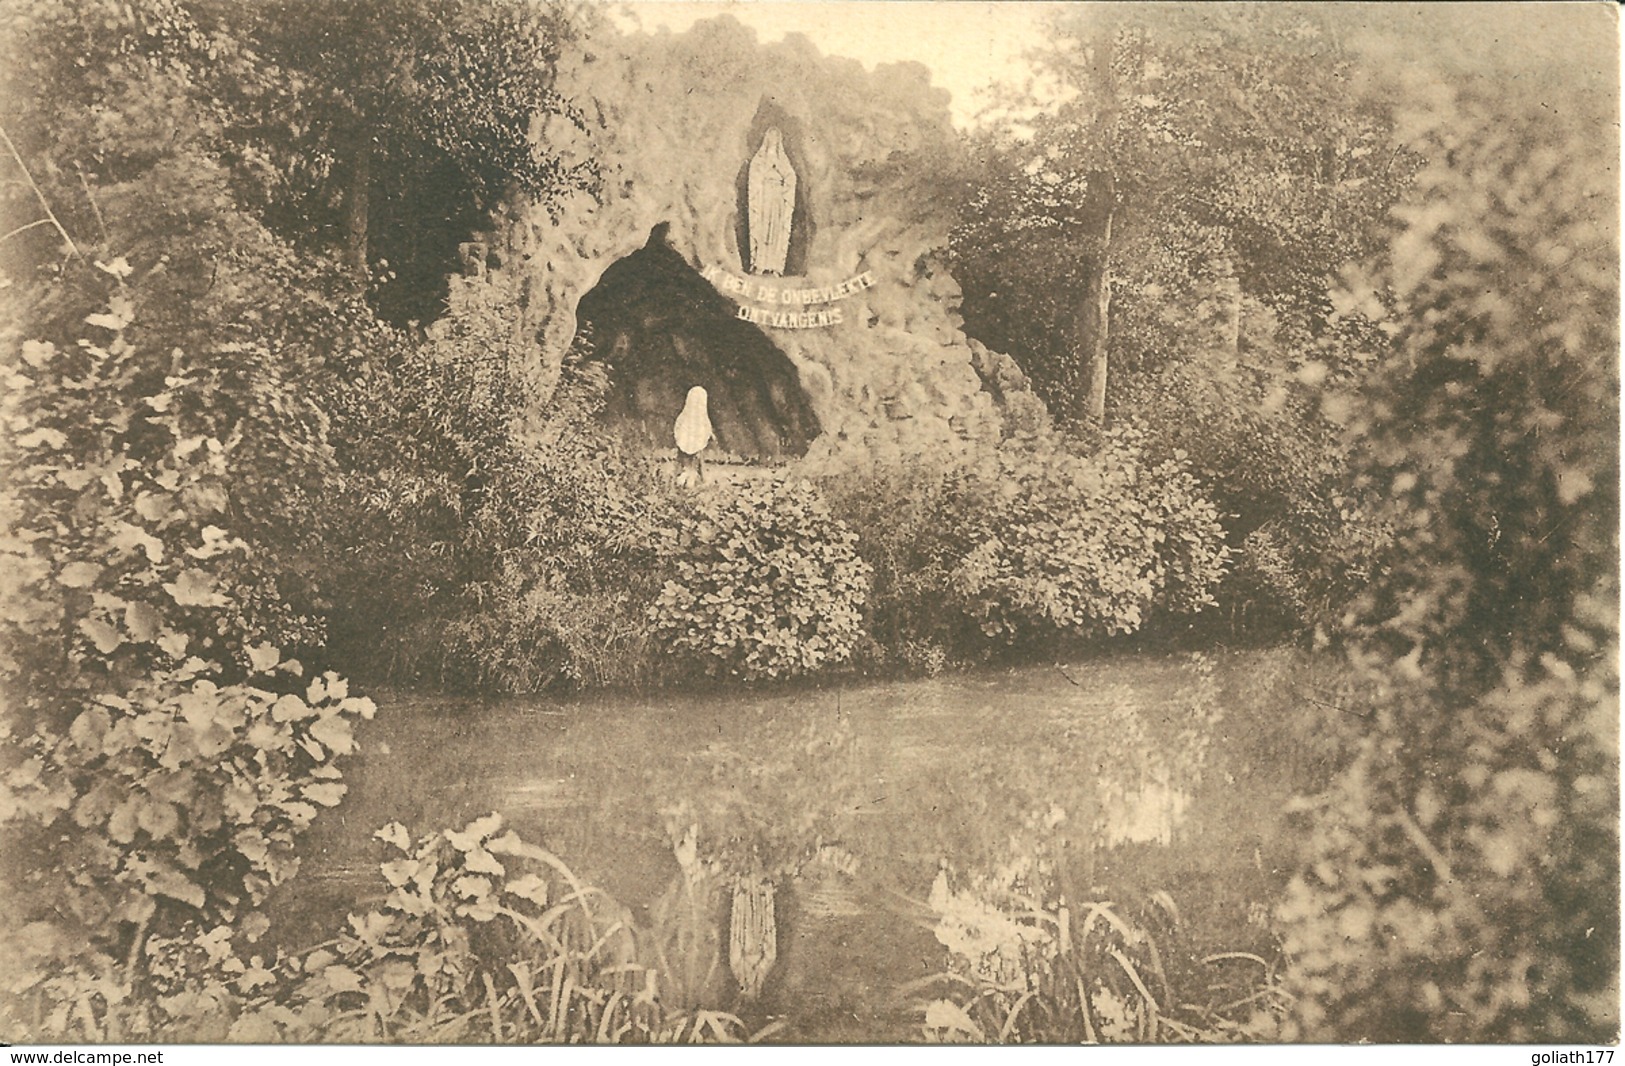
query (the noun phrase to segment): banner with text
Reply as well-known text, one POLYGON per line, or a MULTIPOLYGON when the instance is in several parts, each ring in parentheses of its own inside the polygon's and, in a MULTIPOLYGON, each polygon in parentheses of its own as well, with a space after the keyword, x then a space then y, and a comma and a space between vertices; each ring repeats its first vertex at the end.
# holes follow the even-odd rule
POLYGON ((714 267, 704 270, 703 277, 724 294, 735 295, 766 304, 797 305, 801 306, 828 303, 873 287, 876 283, 871 271, 865 271, 836 285, 810 288, 778 287, 756 278, 745 278, 730 274, 714 267))

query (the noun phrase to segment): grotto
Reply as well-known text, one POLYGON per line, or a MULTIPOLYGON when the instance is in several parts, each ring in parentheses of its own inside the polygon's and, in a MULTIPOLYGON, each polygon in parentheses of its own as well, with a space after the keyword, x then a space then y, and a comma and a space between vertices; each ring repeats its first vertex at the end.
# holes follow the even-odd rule
POLYGON ((709 391, 718 451, 747 461, 839 462, 986 443, 1048 419, 1015 363, 965 336, 959 314, 960 290, 939 261, 957 206, 948 93, 932 87, 926 67, 905 62, 867 70, 858 61, 824 56, 801 35, 762 45, 752 31, 726 15, 698 23, 684 33, 625 33, 603 26, 592 45, 560 72, 560 89, 582 109, 579 124, 557 118, 534 132, 570 158, 596 160, 601 188, 552 208, 513 202, 481 238, 491 255, 454 287, 503 287, 516 293, 533 355, 524 377, 545 398, 572 346, 605 364, 611 384, 604 417, 651 451, 672 449, 672 423, 690 386, 709 391))

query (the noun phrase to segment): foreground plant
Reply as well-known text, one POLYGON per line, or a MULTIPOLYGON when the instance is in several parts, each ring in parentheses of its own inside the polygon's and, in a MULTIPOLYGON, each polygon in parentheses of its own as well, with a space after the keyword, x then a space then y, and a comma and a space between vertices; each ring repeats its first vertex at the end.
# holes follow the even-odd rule
POLYGON ((1435 86, 1419 98, 1407 131, 1430 159, 1384 259, 1337 295, 1343 306, 1378 317, 1393 346, 1357 396, 1331 398, 1362 450, 1364 482, 1382 494, 1393 539, 1356 614, 1357 666, 1373 691, 1361 706, 1358 756, 1302 808, 1302 862, 1281 908, 1302 1039, 1537 1043, 1611 1041, 1619 1036, 1619 742, 1618 189, 1606 173, 1618 137, 1612 114, 1582 106, 1557 114, 1467 85, 1454 92, 1435 86))
POLYGON ((322 465, 309 410, 287 401, 266 350, 227 344, 223 357, 238 364, 229 376, 211 361, 151 344, 136 323, 139 288, 125 259, 98 264, 97 286, 111 288, 105 307, 55 338, 7 345, 0 412, 9 440, 0 458, 0 707, 0 836, 10 857, 0 933, 12 949, 0 1012, 11 1032, 96 1041, 147 1035, 159 1018, 146 1007, 166 992, 148 963, 148 945, 222 927, 253 942, 269 927, 261 908, 270 890, 298 870, 295 841, 323 808, 335 806, 346 792, 338 762, 354 750, 353 725, 374 712, 336 673, 311 677, 266 637, 308 636, 309 628, 276 596, 274 574, 253 536, 254 486, 304 463, 322 465), (277 468, 262 449, 269 433, 300 458, 277 468))
MULTIPOLYGON (((336 936, 313 949, 291 955, 245 955, 243 934, 231 926, 200 917, 146 938, 124 958, 79 952, 31 987, 27 1011, 12 1010, 7 1031, 36 1037, 104 1042, 133 1039, 220 1043, 735 1043, 765 1038, 777 1025, 751 1033, 737 1015, 674 999, 672 979, 653 963, 660 953, 650 930, 634 928, 629 911, 598 889, 585 885, 552 853, 520 838, 493 815, 413 841, 403 826, 393 822, 374 835, 389 849, 380 873, 391 889, 379 907, 351 917, 336 936)), ((46 935, 34 928, 17 946, 26 951, 46 935)))
POLYGON ((918 987, 947 986, 947 994, 924 1004, 923 1034, 928 1041, 987 1043, 1218 1043, 1277 1040, 1290 1003, 1271 961, 1248 952, 1223 952, 1201 958, 1208 999, 1196 1003, 1188 981, 1169 976, 1157 930, 1179 925, 1179 909, 1164 891, 1152 895, 1142 920, 1133 920, 1110 900, 1070 905, 1062 895, 1053 902, 990 891, 987 884, 953 890, 945 869, 934 884, 929 903, 937 917, 935 933, 952 956, 952 969, 919 983, 918 987))
POLYGON ((375 834, 392 856, 379 867, 391 889, 380 908, 348 918, 348 927, 336 940, 287 965, 277 993, 250 1006, 231 1027, 227 1038, 236 1041, 309 1040, 408 1043, 603 1043, 740 1042, 749 1036, 744 1023, 731 1014, 703 1008, 668 1008, 664 975, 647 961, 647 934, 634 927, 629 910, 598 889, 583 884, 557 856, 505 829, 501 817, 493 813, 458 829, 431 834, 413 842, 404 826, 393 822, 375 834))

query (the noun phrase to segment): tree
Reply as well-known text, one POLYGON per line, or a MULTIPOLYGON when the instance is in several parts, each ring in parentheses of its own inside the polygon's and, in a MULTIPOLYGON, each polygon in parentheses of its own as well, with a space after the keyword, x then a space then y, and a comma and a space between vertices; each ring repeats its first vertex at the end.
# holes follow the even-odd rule
POLYGON ((1048 46, 1033 58, 1044 79, 1039 89, 1010 101, 981 150, 987 181, 954 242, 957 273, 966 289, 966 327, 992 345, 1019 353, 1050 403, 1075 420, 1101 421, 1107 414, 1107 362, 1141 373, 1214 345, 1234 351, 1240 341, 1242 295, 1256 298, 1297 335, 1312 334, 1324 312, 1327 283, 1341 265, 1371 250, 1384 212, 1409 174, 1387 149, 1385 115, 1355 91, 1352 63, 1331 33, 1307 14, 1240 6, 1093 10, 1056 19, 1048 46), (1203 298, 1215 305, 1216 323, 1194 321, 1203 298))
POLYGON ((277 0, 259 5, 215 4, 221 23, 234 23, 259 52, 282 71, 277 92, 263 97, 233 132, 242 158, 264 152, 277 162, 278 186, 268 192, 267 217, 274 229, 304 245, 339 248, 345 266, 359 285, 378 284, 381 308, 396 321, 434 317, 425 304, 444 293, 444 277, 455 269, 457 244, 479 228, 501 198, 513 192, 551 207, 568 191, 590 188, 595 174, 590 163, 567 164, 540 136, 549 117, 577 118, 553 84, 560 53, 575 38, 577 14, 539 0, 368 0, 337 5, 323 0, 277 0))
POLYGON ((1062 17, 1034 64, 1042 79, 1005 102, 975 146, 983 180, 951 243, 954 271, 963 286, 966 332, 1021 361, 1051 409, 1074 427, 1098 427, 1105 418, 1141 424, 1153 451, 1167 457, 1186 452, 1222 512, 1237 564, 1218 596, 1234 623, 1306 629, 1332 615, 1365 578, 1364 559, 1374 538, 1361 503, 1340 486, 1344 452, 1316 402, 1319 391, 1358 372, 1371 355, 1369 322, 1335 318, 1327 295, 1340 270, 1379 247, 1389 227, 1385 214, 1415 172, 1417 159, 1393 140, 1393 101, 1369 76, 1369 64, 1343 46, 1346 34, 1316 11, 1267 5, 1123 6, 1062 17))

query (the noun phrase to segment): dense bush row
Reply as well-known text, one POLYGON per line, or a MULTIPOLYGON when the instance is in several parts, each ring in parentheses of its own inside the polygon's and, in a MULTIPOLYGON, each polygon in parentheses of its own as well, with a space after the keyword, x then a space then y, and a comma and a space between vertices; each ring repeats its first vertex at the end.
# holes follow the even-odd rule
MULTIPOLYGON (((449 631, 467 642, 468 653, 500 687, 683 676, 695 670, 746 679, 807 675, 857 659, 863 666, 916 669, 1078 640, 1136 633, 1153 617, 1186 617, 1213 605, 1229 554, 1215 507, 1203 497, 1183 455, 1152 463, 1137 433, 1124 429, 1091 454, 1057 440, 1013 446, 973 462, 885 471, 851 471, 813 483, 781 480, 717 486, 690 497, 633 481, 632 469, 599 471, 591 495, 573 497, 594 509, 551 555, 531 548, 505 560, 495 588, 449 631), (619 672, 582 670, 597 648, 616 652, 619 672), (637 627, 635 609, 647 609, 647 633, 637 627), (522 656, 531 666, 498 674, 522 656), (579 571, 597 580, 572 587, 579 571)), ((557 511, 544 510, 531 519, 557 529, 557 511)))
POLYGON ((878 661, 930 668, 952 659, 973 659, 1015 648, 1044 649, 1057 641, 1132 634, 1156 617, 1183 617, 1211 606, 1229 556, 1217 511, 1193 479, 1187 457, 1178 453, 1158 462, 1147 454, 1143 434, 1128 426, 1106 435, 1095 450, 1057 438, 1017 441, 968 463, 937 464, 925 459, 909 466, 842 475, 825 483, 836 513, 858 533, 858 550, 876 571, 867 647, 878 661))

